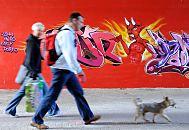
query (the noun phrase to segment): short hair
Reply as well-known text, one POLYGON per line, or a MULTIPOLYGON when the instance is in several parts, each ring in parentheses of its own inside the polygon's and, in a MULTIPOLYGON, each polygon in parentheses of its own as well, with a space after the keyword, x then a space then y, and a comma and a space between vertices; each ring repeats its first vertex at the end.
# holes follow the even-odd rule
POLYGON ((79 17, 84 17, 78 12, 74 12, 72 13, 71 13, 69 17, 69 21, 72 21, 73 19, 77 19, 78 21, 79 17))
POLYGON ((45 27, 41 22, 37 22, 32 25, 32 29, 33 31, 38 30, 44 30, 45 28, 45 27))

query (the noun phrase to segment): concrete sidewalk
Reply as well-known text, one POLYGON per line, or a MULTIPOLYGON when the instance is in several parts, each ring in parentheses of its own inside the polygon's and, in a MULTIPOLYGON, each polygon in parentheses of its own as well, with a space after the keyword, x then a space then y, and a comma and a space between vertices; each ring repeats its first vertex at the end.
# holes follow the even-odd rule
MULTIPOLYGON (((102 119, 94 124, 85 126, 82 121, 77 110, 74 100, 67 90, 65 88, 61 94, 58 100, 58 104, 65 116, 61 117, 47 118, 46 117, 45 122, 51 129, 56 130, 189 130, 189 89, 85 89, 85 94, 90 106, 94 113, 102 115, 102 119), (134 120, 135 107, 133 103, 133 98, 138 97, 142 98, 144 102, 157 102, 161 101, 164 96, 169 96, 176 101, 176 108, 169 108, 165 111, 172 120, 171 124, 166 122, 163 118, 159 117, 156 118, 158 123, 157 124, 149 123, 144 123, 140 118, 138 124, 135 123, 134 120)), ((32 113, 25 113, 25 99, 23 99, 17 109, 17 114, 21 117, 17 118, 12 118, 8 116, 3 114, 3 110, 6 105, 10 100, 15 93, 15 90, 0 90, 0 130, 36 130, 29 125, 31 120, 32 113)), ((150 119, 152 118, 152 114, 147 114, 147 118, 150 119)))

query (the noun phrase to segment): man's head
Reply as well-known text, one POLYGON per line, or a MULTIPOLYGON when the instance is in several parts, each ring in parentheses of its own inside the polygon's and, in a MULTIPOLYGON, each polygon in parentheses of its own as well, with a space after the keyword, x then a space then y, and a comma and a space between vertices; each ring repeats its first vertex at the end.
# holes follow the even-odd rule
POLYGON ((73 13, 72 12, 69 18, 69 22, 75 31, 76 31, 80 30, 83 26, 83 21, 84 23, 83 17, 80 13, 76 12, 73 13))
POLYGON ((39 37, 43 35, 45 28, 45 26, 40 22, 36 22, 38 23, 34 23, 32 26, 33 35, 37 37, 39 37))

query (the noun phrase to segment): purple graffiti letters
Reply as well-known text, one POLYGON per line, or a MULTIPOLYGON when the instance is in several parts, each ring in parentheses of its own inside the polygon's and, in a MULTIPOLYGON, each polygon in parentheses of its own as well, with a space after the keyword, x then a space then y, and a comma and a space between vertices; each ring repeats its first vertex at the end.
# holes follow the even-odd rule
POLYGON ((18 52, 18 48, 16 48, 12 47, 14 43, 16 40, 16 39, 13 32, 12 33, 10 32, 2 32, 1 35, 2 36, 4 37, 4 41, 2 42, 0 42, 0 46, 4 47, 3 48, 3 51, 6 52, 13 53, 17 53, 18 52))
POLYGON ((176 72, 181 74, 185 74, 188 70, 189 66, 189 53, 188 55, 189 49, 189 37, 187 33, 183 33, 183 35, 178 34, 174 32, 171 32, 170 35, 172 36, 173 40, 170 40, 170 41, 164 38, 164 37, 160 32, 156 33, 150 30, 147 30, 149 34, 155 42, 157 45, 157 47, 156 47, 151 44, 147 44, 149 49, 150 49, 154 57, 154 59, 150 60, 146 65, 145 71, 148 73, 153 74, 158 74, 164 72, 176 72))

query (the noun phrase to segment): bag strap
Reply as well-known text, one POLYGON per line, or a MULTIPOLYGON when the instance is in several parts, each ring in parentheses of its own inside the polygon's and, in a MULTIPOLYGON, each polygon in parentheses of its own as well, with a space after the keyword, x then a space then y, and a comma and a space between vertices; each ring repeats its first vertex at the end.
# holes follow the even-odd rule
POLYGON ((45 32, 45 34, 49 34, 54 30, 58 30, 58 32, 62 31, 63 30, 71 30, 67 28, 63 29, 61 29, 65 26, 61 26, 61 27, 50 29, 45 32))
POLYGON ((65 29, 60 29, 58 32, 58 33, 62 31, 67 30, 72 31, 68 28, 63 28, 65 29))

